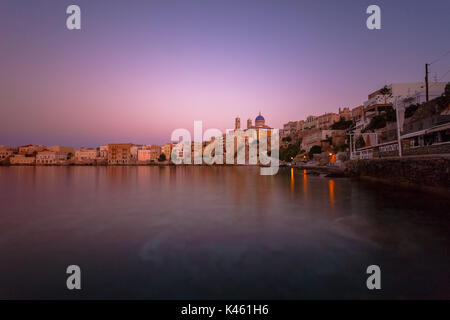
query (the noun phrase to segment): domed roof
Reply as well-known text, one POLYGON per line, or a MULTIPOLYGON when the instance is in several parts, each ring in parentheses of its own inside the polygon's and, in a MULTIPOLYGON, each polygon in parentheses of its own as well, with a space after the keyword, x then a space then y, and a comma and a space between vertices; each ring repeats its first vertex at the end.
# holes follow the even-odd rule
POLYGON ((255 121, 265 121, 264 117, 261 115, 261 113, 259 113, 259 114, 256 118, 255 121))

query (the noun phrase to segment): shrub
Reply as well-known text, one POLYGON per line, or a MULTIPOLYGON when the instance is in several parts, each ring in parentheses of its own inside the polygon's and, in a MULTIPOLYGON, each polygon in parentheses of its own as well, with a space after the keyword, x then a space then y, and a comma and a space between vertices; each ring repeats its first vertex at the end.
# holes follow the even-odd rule
POLYGON ((362 131, 363 133, 369 131, 382 128, 386 126, 386 119, 384 115, 377 115, 372 118, 370 122, 362 131))
POLYGON ((331 127, 332 130, 344 130, 348 129, 353 125, 353 121, 349 120, 350 121, 346 121, 345 118, 341 117, 340 120, 334 123, 333 124, 331 127))
POLYGON ((314 153, 315 154, 319 154, 322 153, 322 149, 321 146, 315 145, 311 147, 308 156, 309 154, 309 158, 313 158, 314 153))
POLYGON ((161 153, 158 159, 159 163, 160 162, 166 161, 166 155, 163 153, 161 153))
POLYGON ((419 104, 412 104, 406 108, 405 111, 405 118, 409 118, 414 115, 414 113, 418 110, 419 106, 419 104))
POLYGON ((291 144, 286 147, 281 147, 279 151, 279 154, 280 160, 290 162, 293 160, 290 158, 294 158, 299 152, 299 146, 295 144, 291 144))

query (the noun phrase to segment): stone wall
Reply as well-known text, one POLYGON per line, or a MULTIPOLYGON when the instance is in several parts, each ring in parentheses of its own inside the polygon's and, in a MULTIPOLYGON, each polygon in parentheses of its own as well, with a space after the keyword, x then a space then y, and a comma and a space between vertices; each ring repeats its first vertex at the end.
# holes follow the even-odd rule
POLYGON ((440 189, 446 192, 450 192, 450 157, 446 156, 430 156, 426 157, 413 157, 386 159, 354 160, 346 162, 346 173, 352 176, 369 177, 395 184, 412 186, 420 188, 440 189))
POLYGON ((410 144, 410 140, 407 139, 401 142, 403 147, 402 149, 403 155, 417 155, 438 154, 450 154, 450 143, 437 144, 433 145, 418 147, 411 147, 410 144))

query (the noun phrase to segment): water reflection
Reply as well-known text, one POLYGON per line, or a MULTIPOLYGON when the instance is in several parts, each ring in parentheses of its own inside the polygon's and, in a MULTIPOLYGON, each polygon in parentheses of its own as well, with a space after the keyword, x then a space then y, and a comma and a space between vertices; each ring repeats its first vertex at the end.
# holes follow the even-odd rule
POLYGON ((413 192, 345 179, 331 179, 309 175, 307 171, 297 171, 292 168, 281 168, 277 176, 260 176, 258 167, 0 167, 0 200, 3 204, 0 216, 0 247, 3 262, 0 266, 0 298, 67 298, 70 294, 60 284, 66 265, 77 263, 87 272, 86 289, 80 295, 86 298, 229 298, 266 299, 275 298, 372 298, 365 288, 365 265, 377 263, 388 271, 382 280, 388 284, 378 296, 384 298, 411 297, 417 298, 448 297, 450 293, 446 281, 450 276, 448 251, 450 244, 449 200, 423 194, 419 197, 413 192))
POLYGON ((335 203, 335 192, 334 187, 335 189, 335 184, 334 180, 330 179, 329 181, 328 179, 329 196, 329 200, 331 208, 334 209, 335 203))
POLYGON ((292 195, 295 191, 295 185, 294 174, 294 170, 295 169, 291 168, 290 173, 290 190, 292 195))
POLYGON ((308 189, 308 180, 307 171, 305 168, 303 171, 303 190, 304 198, 307 199, 308 189))

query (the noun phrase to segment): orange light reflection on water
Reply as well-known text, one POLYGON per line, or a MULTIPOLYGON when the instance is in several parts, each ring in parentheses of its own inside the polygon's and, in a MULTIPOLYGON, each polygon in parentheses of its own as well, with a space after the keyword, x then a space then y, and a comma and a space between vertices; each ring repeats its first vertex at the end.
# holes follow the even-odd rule
POLYGON ((329 192, 329 198, 331 207, 334 208, 335 202, 335 184, 334 180, 330 179, 328 182, 329 192))
POLYGON ((295 185, 294 174, 294 170, 295 169, 291 168, 290 175, 290 188, 291 194, 293 194, 295 190, 295 185))

